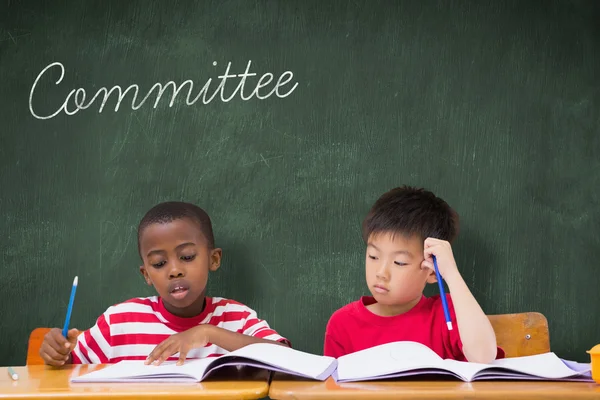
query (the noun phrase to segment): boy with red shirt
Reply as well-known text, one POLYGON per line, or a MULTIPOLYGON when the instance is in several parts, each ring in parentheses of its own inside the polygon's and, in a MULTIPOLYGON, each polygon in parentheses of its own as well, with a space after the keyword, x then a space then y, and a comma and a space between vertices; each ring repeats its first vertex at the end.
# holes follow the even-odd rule
POLYGON ((503 350, 497 347, 495 334, 490 323, 458 271, 450 244, 458 232, 458 216, 445 201, 426 190, 403 186, 387 192, 378 199, 363 222, 363 238, 366 244, 366 281, 372 296, 366 296, 337 310, 330 318, 325 332, 324 355, 336 357, 390 342, 401 341, 412 341, 422 343, 436 352, 440 357, 469 362, 487 363, 504 356, 503 350), (425 284, 437 282, 432 259, 433 254, 437 259, 439 272, 448 285, 450 293, 446 296, 453 327, 450 331, 446 324, 441 298, 437 295, 428 298, 423 295, 425 284))
POLYGON ((186 358, 202 358, 222 355, 250 344, 263 342, 289 346, 289 341, 274 330, 250 308, 234 300, 205 296, 209 272, 218 270, 221 262, 222 249, 215 247, 211 221, 207 213, 196 205, 180 202, 165 202, 157 205, 147 212, 138 226, 138 250, 143 263, 139 269, 147 284, 154 287, 159 296, 132 299, 109 307, 98 319, 93 327, 81 333, 76 329, 69 330, 65 339, 60 329, 54 328, 46 335, 40 350, 41 356, 48 365, 114 363, 124 360, 145 360, 147 364, 152 363, 159 364, 167 360, 182 364, 186 358))

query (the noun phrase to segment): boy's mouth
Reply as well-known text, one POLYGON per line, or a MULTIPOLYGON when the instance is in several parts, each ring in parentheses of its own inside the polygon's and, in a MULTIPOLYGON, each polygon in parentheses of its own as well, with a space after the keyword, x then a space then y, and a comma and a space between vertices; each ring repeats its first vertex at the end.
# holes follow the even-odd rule
POLYGON ((178 281, 170 284, 168 288, 169 292, 170 295, 174 298, 178 300, 182 299, 188 294, 189 290, 189 286, 186 282, 182 281, 178 281))
POLYGON ((388 289, 383 286, 379 285, 375 285, 374 288, 375 291, 379 293, 385 293, 389 292, 389 289, 388 289))

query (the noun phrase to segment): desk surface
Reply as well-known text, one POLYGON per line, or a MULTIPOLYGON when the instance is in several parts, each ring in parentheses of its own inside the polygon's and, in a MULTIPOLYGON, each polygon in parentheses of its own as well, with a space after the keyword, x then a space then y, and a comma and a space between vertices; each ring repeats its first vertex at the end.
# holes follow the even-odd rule
POLYGON ((268 372, 256 370, 228 370, 217 373, 207 380, 196 384, 167 384, 149 383, 142 384, 122 383, 104 383, 96 384, 78 383, 70 384, 68 378, 105 367, 104 365, 91 365, 67 366, 59 369, 41 365, 12 368, 19 374, 19 381, 13 381, 10 377, 6 367, 0 368, 0 399, 48 398, 57 399, 88 399, 109 398, 115 400, 121 399, 168 398, 239 399, 259 399, 265 397, 268 392, 268 372))
POLYGON ((565 382, 507 381, 494 381, 466 383, 461 381, 379 381, 336 384, 331 377, 324 382, 301 380, 281 375, 276 375, 270 384, 269 397, 274 400, 301 399, 333 399, 337 400, 350 399, 399 399, 445 399, 454 398, 514 400, 523 399, 600 399, 600 386, 593 383, 565 382))

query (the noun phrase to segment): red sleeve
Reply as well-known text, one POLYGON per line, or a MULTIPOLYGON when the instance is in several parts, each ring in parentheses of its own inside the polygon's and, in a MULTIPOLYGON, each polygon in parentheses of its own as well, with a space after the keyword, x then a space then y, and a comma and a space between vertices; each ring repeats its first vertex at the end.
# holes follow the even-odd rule
POLYGON ((110 327, 104 313, 97 320, 95 325, 91 328, 83 332, 79 335, 74 349, 72 353, 72 364, 103 364, 110 363, 111 355, 111 338, 110 327))
POLYGON ((251 336, 257 337, 262 339, 285 343, 290 347, 292 347, 291 342, 273 329, 272 329, 266 321, 258 318, 256 312, 246 306, 248 309, 248 314, 244 322, 240 333, 251 336))
MULTIPOLYGON (((445 330, 447 334, 445 339, 446 349, 451 355, 452 359, 460 361, 467 361, 466 357, 463 352, 463 345, 461 339, 455 312, 453 304, 449 293, 446 297, 453 327, 452 331, 445 330)), ((505 358, 505 353, 503 349, 497 346, 496 359, 505 358)), ((441 309, 441 314, 445 319, 445 316, 441 309)), ((440 302, 440 307, 443 307, 441 301, 440 302)))
POLYGON ((500 359, 505 358, 505 354, 504 350, 500 347, 498 345, 497 350, 497 352, 496 359, 500 359))
POLYGON ((325 334, 324 349, 324 356, 327 356, 336 358, 340 357, 345 354, 342 346, 338 343, 334 337, 328 333, 325 334))
POLYGON ((331 317, 327 325, 325 334, 324 347, 323 353, 325 357, 326 356, 337 358, 349 353, 344 347, 342 343, 343 339, 339 333, 339 332, 343 330, 343 325, 340 320, 341 316, 336 311, 331 317))
POLYGON ((443 309, 443 304, 440 298, 439 304, 440 310, 437 311, 438 318, 440 317, 444 319, 443 323, 439 324, 443 326, 444 338, 444 345, 447 357, 459 361, 467 361, 466 357, 463 352, 463 345, 461 339, 455 312, 450 294, 446 294, 446 298, 451 319, 453 329, 449 331, 446 327, 445 316, 443 309))

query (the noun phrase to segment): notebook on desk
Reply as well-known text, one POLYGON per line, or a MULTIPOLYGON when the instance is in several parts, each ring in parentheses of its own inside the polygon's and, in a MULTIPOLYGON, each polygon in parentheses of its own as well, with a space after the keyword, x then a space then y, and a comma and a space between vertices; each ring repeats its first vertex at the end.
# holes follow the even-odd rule
POLYGON ((420 375, 446 375, 468 382, 479 380, 550 380, 573 381, 592 381, 589 364, 581 364, 563 361, 552 352, 538 355, 502 359, 496 360, 489 364, 482 364, 443 359, 425 345, 413 342, 393 342, 343 356, 337 359, 338 365, 332 376, 338 382, 351 382, 406 377, 420 375))
POLYGON ((567 364, 553 353, 497 360, 490 364, 482 364, 445 360, 424 345, 413 342, 393 342, 336 358, 316 355, 273 344, 262 343, 253 344, 219 357, 194 360, 187 360, 181 367, 172 362, 165 362, 159 366, 144 365, 143 361, 123 361, 100 370, 72 378, 70 382, 166 382, 181 383, 202 381, 213 371, 228 366, 249 366, 322 381, 331 376, 338 382, 352 382, 435 374, 451 376, 464 381, 505 379, 534 380, 592 381, 589 364, 567 364))
POLYGON ((322 381, 331 376, 337 364, 335 359, 331 357, 320 356, 296 350, 280 345, 264 343, 260 343, 247 346, 222 356, 201 359, 187 360, 182 366, 177 366, 175 361, 169 361, 157 366, 153 365, 144 365, 144 361, 122 361, 97 371, 91 372, 71 379, 71 382, 170 382, 175 383, 198 382, 202 381, 212 372, 218 369, 229 366, 247 366, 260 368, 272 371, 277 371, 305 378, 322 381))

